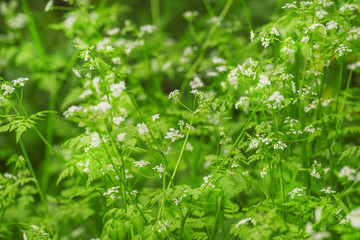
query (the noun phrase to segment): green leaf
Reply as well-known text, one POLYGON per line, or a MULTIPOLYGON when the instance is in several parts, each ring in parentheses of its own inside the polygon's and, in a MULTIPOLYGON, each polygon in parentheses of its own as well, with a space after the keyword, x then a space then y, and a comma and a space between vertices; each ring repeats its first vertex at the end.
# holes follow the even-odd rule
POLYGON ((344 151, 341 155, 337 163, 338 165, 339 163, 339 162, 345 158, 349 158, 353 156, 356 158, 359 158, 360 156, 360 146, 355 146, 357 147, 352 147, 344 151))

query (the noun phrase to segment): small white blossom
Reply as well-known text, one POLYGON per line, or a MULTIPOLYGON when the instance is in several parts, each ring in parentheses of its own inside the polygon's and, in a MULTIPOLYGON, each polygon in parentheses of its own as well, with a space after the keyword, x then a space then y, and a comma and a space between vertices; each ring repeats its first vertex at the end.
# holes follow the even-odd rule
POLYGON ((249 103, 248 101, 248 97, 240 97, 238 101, 238 102, 235 103, 235 109, 238 109, 239 107, 240 106, 246 108, 248 107, 249 103))
POLYGON ((79 78, 82 78, 81 73, 80 75, 79 71, 74 68, 72 68, 73 73, 79 78))
POLYGON ((297 7, 296 6, 296 2, 292 2, 294 3, 287 3, 281 8, 284 9, 288 9, 292 8, 296 9, 297 7))
POLYGON ((120 65, 121 63, 121 58, 119 57, 114 57, 116 58, 112 58, 111 61, 115 64, 120 65))
POLYGON ((278 143, 276 143, 273 147, 274 149, 278 149, 283 150, 287 147, 287 144, 283 143, 282 141, 278 141, 278 143))
POLYGON ((315 12, 315 16, 319 19, 322 19, 327 15, 329 14, 324 10, 321 9, 315 12))
POLYGON ((182 138, 185 136, 179 133, 181 132, 178 130, 173 129, 175 128, 170 128, 168 132, 167 132, 165 137, 163 138, 168 139, 169 139, 173 142, 175 142, 178 138, 182 138))
POLYGON ((355 181, 360 178, 357 176, 359 175, 356 170, 348 166, 344 166, 339 172, 338 177, 341 178, 346 178, 350 181, 355 181))
POLYGON ((251 43, 254 39, 255 35, 253 31, 251 29, 250 35, 250 37, 251 43))
POLYGON ((351 12, 349 11, 354 11, 358 9, 358 6, 354 4, 345 4, 341 7, 340 7, 339 11, 342 13, 344 13, 348 11, 351 12))
POLYGON ((337 22, 336 22, 332 20, 333 21, 328 22, 326 25, 326 29, 329 30, 335 29, 339 27, 338 26, 337 22))
POLYGON ((348 69, 354 71, 359 68, 360 68, 360 61, 357 61, 357 62, 350 64, 347 66, 348 69))
POLYGON ((333 190, 331 190, 331 187, 328 187, 325 189, 320 190, 320 191, 325 193, 326 194, 333 194, 337 192, 333 190))
POLYGON ((156 26, 152 25, 145 25, 140 27, 140 31, 142 35, 145 34, 150 34, 154 32, 157 28, 156 26))
POLYGON ((169 94, 168 99, 178 99, 178 98, 180 94, 179 89, 178 91, 177 89, 173 91, 169 94))
POLYGON ((260 75, 259 77, 260 79, 258 84, 256 88, 262 88, 266 86, 270 86, 271 84, 271 82, 270 82, 268 77, 264 75, 260 75))
POLYGON ((249 149, 254 149, 258 147, 259 145, 259 141, 255 139, 251 140, 251 141, 249 145, 249 149))
POLYGON ((250 222, 254 225, 256 225, 256 222, 253 218, 249 217, 250 218, 246 218, 239 221, 235 226, 235 228, 237 228, 242 225, 247 224, 245 223, 250 222))
POLYGON ((274 27, 273 27, 270 32, 271 35, 279 36, 280 35, 276 28, 274 27))
POLYGON ((14 86, 15 87, 20 86, 24 86, 26 81, 30 80, 28 79, 30 78, 17 78, 19 79, 12 80, 12 82, 14 86))
POLYGON ((188 142, 186 145, 186 149, 191 152, 193 151, 193 146, 188 142))
POLYGON ((113 123, 118 126, 119 124, 120 126, 121 122, 125 121, 125 118, 121 117, 113 117, 113 123))
POLYGON ((127 133, 121 133, 117 135, 116 138, 119 142, 120 142, 124 141, 126 134, 127 133))
POLYGON ((79 97, 80 99, 84 99, 88 96, 93 94, 92 90, 90 89, 86 89, 79 97))
POLYGON ((262 45, 265 49, 266 48, 268 47, 270 42, 270 38, 268 38, 262 37, 261 40, 262 45))
POLYGON ((114 83, 110 85, 110 90, 113 96, 115 97, 119 97, 122 92, 126 89, 125 82, 123 81, 119 83, 114 83))
POLYGON ((3 84, 1 87, 2 90, 6 90, 5 91, 3 94, 5 98, 8 94, 12 94, 15 90, 16 89, 7 84, 3 84))
POLYGON ((143 135, 149 132, 149 130, 146 124, 144 123, 140 123, 138 124, 137 125, 138 131, 140 135, 143 135))
POLYGON ((132 163, 136 166, 135 167, 141 168, 145 166, 150 164, 150 162, 142 160, 138 161, 136 161, 132 163))
POLYGON ((350 221, 347 219, 342 219, 339 223, 340 225, 344 225, 348 223, 350 221))
POLYGON ((260 173, 261 178, 264 178, 267 174, 267 168, 263 168, 263 169, 260 173))
POLYGON ((189 21, 192 21, 193 20, 199 15, 198 11, 187 11, 183 13, 184 20, 185 19, 189 21))
POLYGON ((154 122, 158 119, 160 119, 160 114, 156 114, 152 116, 152 121, 154 121, 154 122))
POLYGON ((302 39, 300 41, 300 42, 305 43, 309 42, 309 37, 307 36, 306 36, 302 37, 302 39))
POLYGON ((349 214, 346 217, 346 219, 348 219, 353 227, 359 229, 360 229, 360 209, 358 206, 358 208, 351 210, 349 214))
POLYGON ((189 84, 191 88, 191 89, 195 89, 201 87, 205 86, 204 85, 204 84, 200 78, 196 76, 192 81, 191 80, 189 84))
POLYGON ((337 55, 339 56, 343 56, 345 52, 346 54, 346 52, 348 53, 352 52, 352 49, 349 48, 343 44, 339 44, 341 45, 336 49, 335 48, 335 53, 339 54, 337 55))
POLYGON ((295 188, 290 192, 288 194, 293 200, 295 197, 296 196, 302 196, 303 193, 302 193, 306 187, 302 187, 300 188, 295 188))

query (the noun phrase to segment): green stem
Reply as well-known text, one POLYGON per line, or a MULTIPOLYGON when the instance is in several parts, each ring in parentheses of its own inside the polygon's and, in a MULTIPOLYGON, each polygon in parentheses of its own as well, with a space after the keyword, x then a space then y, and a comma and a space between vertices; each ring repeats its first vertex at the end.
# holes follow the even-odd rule
MULTIPOLYGON (((345 104, 347 99, 348 93, 350 86, 352 75, 352 71, 350 71, 347 82, 346 88, 341 105, 340 107, 339 114, 342 114, 345 104)), ((337 120, 336 129, 338 129, 342 122, 343 117, 338 117, 337 120)))
POLYGON ((191 129, 193 120, 195 114, 193 112, 190 122, 190 126, 188 130, 184 141, 182 147, 181 151, 178 157, 176 165, 172 175, 170 178, 171 181, 169 182, 167 187, 163 193, 162 203, 161 203, 158 215, 158 221, 160 218, 161 214, 164 207, 166 192, 169 190, 174 179, 179 166, 186 146, 191 129))
POLYGON ((35 44, 35 46, 40 57, 42 59, 43 65, 43 66, 47 72, 48 71, 48 67, 46 63, 46 59, 45 52, 42 46, 43 46, 40 39, 36 26, 34 19, 31 13, 30 9, 26 0, 21 0, 21 3, 23 10, 27 16, 28 18, 28 24, 30 32, 35 44))
MULTIPOLYGON (((34 124, 32 127, 36 133, 49 149, 58 157, 65 162, 67 162, 66 161, 63 156, 60 155, 52 146, 36 127, 34 124)), ((16 90, 15 92, 16 96, 19 101, 20 106, 26 117, 28 118, 29 116, 25 108, 22 103, 20 98, 16 90)))
POLYGON ((247 22, 249 30, 250 31, 254 30, 253 29, 253 27, 251 21, 251 20, 248 9, 247 10, 246 2, 245 4, 244 0, 240 0, 240 1, 243 6, 244 15, 245 15, 247 22))
MULTIPOLYGON (((191 67, 190 68, 186 75, 184 80, 181 86, 180 91, 181 96, 183 95, 185 91, 188 86, 190 79, 196 70, 200 65, 205 55, 205 51, 207 48, 207 44, 208 42, 211 38, 218 28, 217 24, 213 24, 205 38, 200 48, 200 53, 198 57, 191 67)), ((227 0, 225 5, 222 11, 219 16, 219 21, 222 21, 225 17, 229 10, 233 2, 233 0, 227 0)))
POLYGON ((38 180, 36 176, 29 158, 22 140, 20 137, 19 142, 20 147, 25 159, 28 166, 29 170, 31 174, 34 179, 35 183, 37 189, 41 200, 44 208, 47 213, 49 213, 48 207, 46 201, 46 197, 41 188, 38 180))
POLYGON ((212 231, 211 235, 210 240, 214 240, 218 229, 219 220, 220 218, 220 214, 222 211, 223 196, 223 192, 222 192, 219 197, 218 200, 217 210, 216 214, 215 221, 212 231))

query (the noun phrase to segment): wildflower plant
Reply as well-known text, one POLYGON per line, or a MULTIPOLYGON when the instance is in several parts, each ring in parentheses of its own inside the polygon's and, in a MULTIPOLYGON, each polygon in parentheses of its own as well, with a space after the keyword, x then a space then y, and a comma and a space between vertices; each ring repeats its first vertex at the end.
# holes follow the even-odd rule
POLYGON ((12 0, 0 2, 0 134, 0 206, 0 239, 306 239, 360 239, 359 162, 360 44, 360 4, 359 0, 272 1, 184 1, 176 2, 152 0, 145 4, 141 1, 115 1, 93 0, 43 1, 12 0), (269 7, 259 16, 259 7, 264 4, 269 7))

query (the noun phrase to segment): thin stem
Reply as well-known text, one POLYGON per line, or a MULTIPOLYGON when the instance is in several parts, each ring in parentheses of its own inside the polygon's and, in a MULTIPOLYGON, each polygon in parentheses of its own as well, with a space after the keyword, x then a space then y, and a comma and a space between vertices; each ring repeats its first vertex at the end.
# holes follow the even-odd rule
POLYGON ((31 174, 34 179, 35 183, 37 189, 41 200, 46 212, 49 213, 48 207, 46 201, 46 197, 41 188, 38 180, 34 171, 31 163, 27 153, 25 147, 21 138, 20 137, 19 142, 20 147, 25 159, 28 166, 29 170, 31 174))
MULTIPOLYGON (((211 28, 203 41, 203 42, 200 48, 200 54, 187 73, 183 82, 180 89, 180 94, 183 95, 185 91, 188 86, 190 79, 196 70, 200 65, 205 55, 205 51, 207 47, 208 42, 216 31, 218 27, 217 24, 213 24, 211 28)), ((222 11, 219 16, 219 21, 222 21, 225 17, 229 10, 233 2, 233 0, 227 0, 227 1, 222 11)))
MULTIPOLYGON (((65 162, 67 162, 66 161, 63 156, 60 155, 52 146, 47 140, 41 133, 35 125, 31 126, 40 138, 51 151, 58 157, 65 162)), ((15 90, 15 95, 16 95, 19 101, 20 105, 21 108, 27 118, 29 117, 29 116, 25 108, 22 103, 18 93, 15 90)))

